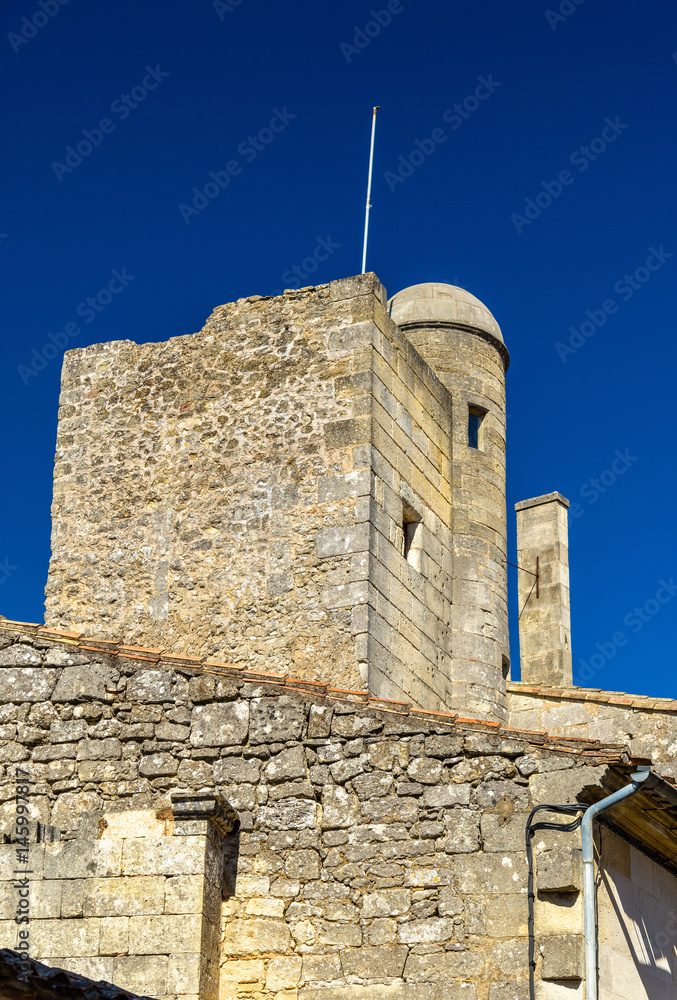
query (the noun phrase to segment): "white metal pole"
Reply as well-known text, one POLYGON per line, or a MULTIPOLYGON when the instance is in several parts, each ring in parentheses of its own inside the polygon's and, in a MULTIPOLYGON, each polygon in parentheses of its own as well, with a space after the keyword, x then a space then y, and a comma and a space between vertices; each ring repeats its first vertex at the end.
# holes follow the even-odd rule
POLYGON ((368 238, 369 213, 371 206, 371 193, 375 132, 376 114, 381 106, 374 106, 372 114, 372 121, 369 165, 367 194, 365 216, 364 238, 362 262, 362 269, 361 273, 366 273, 367 242, 368 238))

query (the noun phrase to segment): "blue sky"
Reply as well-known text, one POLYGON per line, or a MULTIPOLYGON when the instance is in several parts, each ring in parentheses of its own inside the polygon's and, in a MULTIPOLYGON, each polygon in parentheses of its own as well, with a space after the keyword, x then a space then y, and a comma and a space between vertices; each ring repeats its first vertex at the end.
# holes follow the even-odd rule
MULTIPOLYGON (((100 0, 4 0, 0 14, 0 70, 5 109, 0 252, 4 280, 1 420, 4 431, 4 487, 0 495, 0 612, 10 618, 40 622, 49 555, 51 482, 62 349, 115 339, 160 340, 197 330, 217 304, 290 286, 325 282, 359 272, 371 106, 379 103, 369 266, 392 293, 418 281, 447 281, 468 288, 488 305, 500 323, 513 360, 508 374, 508 502, 511 557, 514 561, 514 502, 558 489, 576 505, 570 527, 574 677, 590 686, 672 697, 677 565, 675 518, 675 281, 677 274, 674 112, 677 93, 677 12, 673 0, 563 0, 549 4, 532 0, 409 0, 271 3, 264 0, 100 0)), ((513 657, 518 655, 513 577, 513 657)))

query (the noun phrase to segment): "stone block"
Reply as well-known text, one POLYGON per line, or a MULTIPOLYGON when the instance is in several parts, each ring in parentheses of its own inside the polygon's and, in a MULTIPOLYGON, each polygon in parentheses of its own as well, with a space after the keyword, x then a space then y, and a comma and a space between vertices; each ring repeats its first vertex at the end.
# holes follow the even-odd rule
POLYGON ((566 846, 539 853, 536 860, 537 888, 539 892, 573 892, 582 889, 582 850, 566 846))
POLYGON ((584 938, 579 935, 559 935, 557 936, 545 936, 540 939, 540 948, 543 958, 541 977, 545 980, 581 980, 584 975, 584 938))
POLYGON ((493 813, 485 812, 482 816, 480 825, 483 848, 485 852, 511 852, 523 849, 526 824, 528 813, 510 813, 509 818, 499 813, 493 813))
POLYGON ((167 962, 167 983, 166 988, 167 994, 177 996, 185 996, 186 1000, 193 997, 198 1000, 200 989, 200 981, 202 965, 201 955, 170 955, 167 962))
POLYGON ((286 800, 281 800, 270 806, 259 807, 257 814, 257 821, 259 826, 273 830, 298 830, 317 827, 317 806, 315 802, 304 800, 286 800))
POLYGON ((527 923, 527 902, 526 895, 518 894, 504 895, 488 899, 485 906, 486 932, 489 937, 498 938, 511 938, 524 937, 528 934, 527 923))
POLYGON ((116 688, 120 675, 118 671, 111 667, 100 663, 69 666, 64 668, 52 694, 52 702, 68 702, 107 701, 107 689, 111 690, 116 688))
POLYGON ((447 832, 447 836, 444 842, 444 848, 447 853, 456 854, 464 854, 473 853, 478 850, 480 837, 480 813, 463 808, 455 807, 445 815, 444 821, 447 832))
POLYGON ((203 893, 204 879, 202 875, 177 875, 169 877, 164 880, 164 910, 165 914, 198 913, 203 911, 203 893))
POLYGON ((315 533, 315 540, 318 559, 341 556, 366 551, 369 546, 369 536, 370 526, 368 521, 360 524, 341 527, 325 528, 315 533))
POLYGON ((114 840, 88 841, 71 840, 45 844, 44 863, 44 879, 74 879, 98 877, 104 879, 119 876, 121 871, 122 842, 114 840))
POLYGON ((407 773, 412 780, 423 784, 436 785, 442 781, 444 770, 442 763, 438 759, 417 757, 412 760, 407 769, 407 773))
POLYGON ((318 499, 320 503, 370 495, 371 473, 369 469, 360 469, 343 474, 318 479, 318 499))
MULTIPOLYGON (((298 1000, 440 1000, 440 983, 395 983, 390 985, 375 984, 371 985, 350 985, 338 987, 321 987, 301 988, 298 993, 298 1000)), ((445 983, 445 996, 451 1000, 476 1000, 477 994, 472 984, 445 983)))
POLYGON ((182 836, 181 837, 143 838, 132 838, 121 841, 101 841, 101 844, 109 843, 118 845, 122 850, 122 866, 126 875, 203 875, 205 868, 205 836, 182 836))
POLYGON ((243 783, 258 784, 259 778, 260 761, 255 758, 247 759, 236 757, 228 757, 216 761, 213 766, 213 777, 216 784, 243 783))
POLYGON ((201 949, 202 915, 179 914, 171 915, 131 916, 129 924, 129 946, 131 954, 140 955, 155 955, 185 953, 199 954, 201 949))
MULTIPOLYGON (((26 667, 35 666, 41 666, 42 660, 40 652, 27 644, 21 643, 17 643, 0 650, 0 668, 26 667)), ((8 675, 8 671, 4 668, 0 674, 3 678, 8 675)))
POLYGON ((223 984, 236 984, 240 985, 251 984, 263 984, 266 977, 266 962, 262 959, 236 959, 225 961, 221 967, 220 977, 223 984))
POLYGON ((115 738, 104 739, 85 740, 80 743, 78 747, 77 756, 77 761, 94 760, 112 760, 119 759, 122 754, 122 749, 120 741, 115 738))
POLYGON ((306 756, 302 746, 297 746, 285 750, 271 758, 264 767, 263 772, 267 782, 277 782, 286 781, 297 778, 305 778, 308 773, 306 756))
POLYGON ((377 769, 391 771, 397 766, 406 768, 409 757, 409 746, 401 741, 383 739, 368 746, 367 751, 370 764, 377 769))
POLYGON ((218 789, 220 795, 228 801, 232 808, 239 812, 251 812, 257 807, 256 785, 241 783, 235 783, 220 785, 218 789))
POLYGON ((300 738, 305 718, 305 709, 302 703, 286 695, 275 697, 264 697, 252 699, 250 713, 249 740, 251 744, 259 744, 292 740, 296 740, 300 738))
POLYGON ((177 773, 179 765, 178 761, 169 753, 158 753, 145 756, 141 759, 139 766, 139 774, 143 777, 153 778, 167 776, 171 776, 177 773))
POLYGON ((359 822, 360 812, 360 804, 356 795, 340 786, 333 786, 329 785, 322 792, 322 829, 347 828, 355 825, 359 822))
POLYGON ((174 675, 172 671, 165 669, 142 669, 133 674, 127 683, 126 696, 128 701, 136 703, 167 702, 173 700, 172 681, 174 675))
POLYGON ((517 980, 526 976, 528 968, 528 941, 524 939, 502 939, 495 942, 490 949, 489 956, 490 962, 499 973, 506 978, 517 980))
POLYGON ((244 920, 238 919, 229 920, 226 924, 222 948, 224 954, 235 957, 262 954, 286 954, 291 950, 292 940, 288 926, 284 921, 259 918, 249 918, 244 920))
POLYGON ((288 990, 294 989, 300 982, 303 961, 301 956, 274 957, 269 963, 266 972, 266 988, 271 991, 288 990))
MULTIPOLYGON (((56 683, 56 670, 48 668, 29 666, 4 666, 0 671, 0 703, 15 702, 19 703, 28 702, 39 702, 49 698, 56 683)), ((32 663, 40 660, 39 655, 30 646, 20 646, 32 663)), ((7 653, 16 647, 10 647, 9 649, 0 651, 0 657, 7 653)), ((17 652, 14 657, 18 657, 24 653, 17 652)))
POLYGON ((605 765, 579 767, 547 773, 539 773, 532 778, 530 785, 533 805, 550 803, 565 804, 573 804, 579 801, 582 790, 588 786, 598 788, 607 769, 605 765))
POLYGON ((96 956, 99 952, 100 921, 92 919, 61 919, 57 920, 30 920, 31 948, 33 954, 39 955, 43 961, 57 956, 72 954, 76 956, 96 956))
POLYGON ((302 976, 300 980, 304 983, 320 983, 333 982, 343 977, 340 955, 334 954, 320 954, 316 955, 306 954, 303 958, 302 976))
POLYGON ((404 946, 365 947, 355 949, 346 949, 341 952, 341 963, 344 975, 349 976, 355 976, 361 979, 370 979, 397 978, 402 976, 407 955, 409 950, 404 946))
POLYGON ((498 893, 502 894, 525 893, 527 886, 527 867, 524 853, 496 854, 483 852, 458 858, 454 862, 454 872, 457 881, 458 891, 464 895, 477 896, 486 893, 498 893))
POLYGON ((256 897, 247 901, 245 908, 246 915, 275 918, 279 918, 284 916, 285 904, 283 899, 279 898, 257 898, 256 897))
POLYGON ((416 945, 421 944, 428 944, 448 941, 454 937, 454 923, 452 918, 446 918, 430 917, 421 919, 413 920, 407 923, 401 923, 398 928, 398 941, 402 944, 416 945))
POLYGON ((362 930, 359 925, 339 923, 323 923, 319 928, 318 944, 325 946, 336 946, 342 949, 347 948, 359 948, 362 943, 362 930))
POLYGON ((168 959, 162 955, 152 956, 123 956, 114 958, 112 980, 116 985, 141 996, 162 997, 167 994, 168 959))
POLYGON ((416 798, 401 798, 397 799, 390 796, 363 801, 361 812, 363 820, 369 823, 382 824, 414 823, 418 817, 419 807, 416 798))
POLYGON ((468 805, 470 801, 470 784, 450 784, 446 785, 440 784, 425 789, 423 799, 425 807, 431 809, 440 809, 451 806, 460 805, 468 805))
POLYGON ((319 854, 315 850, 303 849, 304 850, 291 851, 287 857, 285 864, 285 871, 288 878, 293 879, 299 879, 305 881, 319 879, 321 866, 319 854))
POLYGON ((393 782, 393 778, 391 774, 380 772, 357 775, 352 780, 352 786, 359 799, 363 801, 387 795, 391 789, 393 782))
POLYGON ((190 726, 174 724, 175 723, 164 723, 156 727, 155 732, 156 739, 163 741, 180 742, 186 740, 190 734, 190 726))
POLYGON ((51 723, 50 730, 50 741, 53 743, 69 743, 79 741, 85 736, 87 729, 87 722, 83 719, 76 719, 69 721, 55 721, 51 723))
POLYGON ((82 782, 111 782, 132 781, 137 777, 138 771, 136 761, 111 761, 99 760, 97 761, 81 761, 78 766, 78 773, 82 782))
POLYGON ((411 893, 409 889, 399 888, 389 888, 375 891, 364 895, 362 903, 362 914, 364 919, 401 916, 405 914, 410 910, 411 902, 411 893))
POLYGON ((333 713, 333 709, 327 707, 315 705, 311 705, 308 726, 308 738, 311 739, 325 738, 329 736, 331 728, 331 724, 333 713))
POLYGON ((87 880, 83 900, 83 917, 93 917, 162 914, 164 906, 165 879, 161 877, 141 877, 135 876, 116 878, 92 878, 87 880))
POLYGON ((245 741, 249 724, 249 704, 245 701, 237 702, 200 705, 194 707, 190 739, 192 746, 197 747, 213 747, 234 745, 245 741))
POLYGON ((115 956, 127 953, 129 949, 129 917, 123 916, 121 917, 104 917, 100 923, 99 954, 106 956, 115 956))
MULTIPOLYGON (((61 914, 61 904, 62 882, 58 880, 39 880, 32 883, 30 887, 30 919, 58 919, 61 914)), ((12 899, 10 895, 5 901, 10 902, 12 911, 8 916, 15 917, 16 899, 12 899)))

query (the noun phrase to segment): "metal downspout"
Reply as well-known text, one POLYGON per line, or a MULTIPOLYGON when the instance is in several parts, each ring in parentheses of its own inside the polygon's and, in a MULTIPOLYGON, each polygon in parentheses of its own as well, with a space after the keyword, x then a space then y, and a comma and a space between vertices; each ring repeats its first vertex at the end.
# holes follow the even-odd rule
POLYGON ((595 892, 593 821, 596 816, 640 791, 642 783, 646 780, 651 772, 651 767, 640 767, 630 777, 631 783, 586 809, 581 823, 582 839, 582 851, 584 875, 584 919, 586 1000, 598 1000, 597 975, 596 901, 595 892))

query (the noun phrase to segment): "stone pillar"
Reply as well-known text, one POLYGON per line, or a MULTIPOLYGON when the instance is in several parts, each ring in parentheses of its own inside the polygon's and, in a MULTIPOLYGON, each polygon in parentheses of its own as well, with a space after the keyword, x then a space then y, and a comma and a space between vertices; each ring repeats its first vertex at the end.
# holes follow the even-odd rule
POLYGON ((572 685, 572 654, 571 649, 568 544, 568 500, 559 493, 555 492, 517 503, 517 565, 522 568, 518 573, 519 630, 521 681, 559 687, 572 685), (539 577, 537 587, 536 581, 537 561, 539 577))
POLYGON ((199 838, 204 844, 204 864, 201 874, 201 885, 196 897, 200 905, 197 912, 183 914, 175 919, 179 922, 189 921, 199 926, 194 939, 200 941, 199 952, 179 956, 184 960, 185 979, 171 984, 177 994, 185 994, 201 1000, 217 1000, 219 993, 219 974, 222 890, 223 886, 225 857, 223 837, 234 830, 238 819, 229 804, 217 796, 208 794, 174 793, 172 799, 175 837, 199 838))

